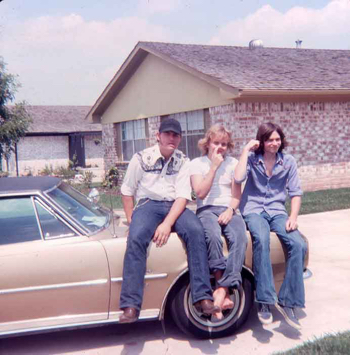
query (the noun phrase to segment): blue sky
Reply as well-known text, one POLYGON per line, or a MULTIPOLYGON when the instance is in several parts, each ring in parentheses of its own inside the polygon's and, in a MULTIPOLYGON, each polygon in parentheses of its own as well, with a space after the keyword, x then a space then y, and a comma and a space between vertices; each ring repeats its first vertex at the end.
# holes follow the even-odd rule
POLYGON ((153 41, 225 45, 247 46, 250 40, 256 38, 261 39, 266 47, 295 47, 295 40, 302 39, 302 48, 350 49, 350 0, 215 0, 66 0, 3 0, 0 4, 0 54, 7 64, 8 71, 17 75, 22 86, 16 96, 17 101, 24 100, 33 105, 92 105, 138 41, 153 41))

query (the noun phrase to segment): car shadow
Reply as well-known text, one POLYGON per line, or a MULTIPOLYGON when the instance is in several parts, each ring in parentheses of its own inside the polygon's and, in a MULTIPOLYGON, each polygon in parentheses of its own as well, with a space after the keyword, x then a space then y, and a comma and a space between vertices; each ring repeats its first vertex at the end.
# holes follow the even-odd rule
MULTIPOLYGON (((262 344, 268 344, 276 331, 283 334, 287 338, 299 340, 301 333, 286 324, 282 316, 277 310, 272 309, 274 320, 272 324, 267 326, 262 326, 257 317, 256 307, 253 307, 246 323, 235 333, 226 337, 208 340, 191 337, 181 332, 170 318, 163 324, 158 321, 139 322, 132 324, 119 324, 90 328, 63 331, 0 339, 0 353, 4 355, 9 354, 23 355, 34 354, 38 355, 75 353, 83 353, 89 350, 94 353, 104 354, 104 348, 107 353, 115 348, 121 355, 134 354, 136 355, 146 353, 152 346, 152 350, 156 346, 160 353, 166 353, 168 345, 166 341, 170 339, 188 343, 192 349, 200 350, 202 354, 220 354, 220 346, 234 342, 238 335, 250 331, 255 339, 262 344)), ((304 311, 300 310, 298 316, 306 315, 304 311)))

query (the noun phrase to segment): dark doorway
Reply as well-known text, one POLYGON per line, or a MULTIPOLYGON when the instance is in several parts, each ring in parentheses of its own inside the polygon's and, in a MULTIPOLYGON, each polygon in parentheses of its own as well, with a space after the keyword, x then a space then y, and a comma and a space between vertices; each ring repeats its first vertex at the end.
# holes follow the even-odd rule
POLYGON ((80 167, 85 167, 85 150, 84 139, 84 135, 77 133, 79 134, 71 134, 69 137, 69 158, 72 163, 73 161, 73 166, 75 167, 79 166, 80 167))

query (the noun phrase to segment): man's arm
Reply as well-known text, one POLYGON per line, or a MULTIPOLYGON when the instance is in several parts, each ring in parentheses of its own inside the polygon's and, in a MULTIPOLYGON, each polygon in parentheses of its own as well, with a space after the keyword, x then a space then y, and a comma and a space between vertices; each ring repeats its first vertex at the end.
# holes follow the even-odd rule
POLYGON ((252 140, 246 144, 243 149, 238 163, 235 169, 234 175, 234 179, 237 183, 241 183, 245 180, 247 172, 247 168, 248 158, 249 152, 252 151, 256 150, 259 146, 260 142, 257 140, 252 140))
POLYGON ((218 218, 218 223, 222 225, 226 225, 229 223, 233 216, 235 212, 234 212, 238 207, 240 202, 241 194, 241 184, 238 184, 234 181, 232 181, 232 196, 229 207, 228 206, 227 210, 220 214, 218 218))
POLYGON ((205 198, 209 192, 212 186, 215 176, 217 170, 221 164, 224 160, 223 156, 217 152, 218 146, 213 153, 211 161, 210 171, 204 176, 197 174, 191 176, 191 184, 197 196, 201 199, 205 198))
POLYGON ((129 224, 131 223, 131 217, 133 212, 134 204, 134 197, 132 196, 122 195, 122 201, 125 214, 128 225, 129 224))
POLYGON ((301 204, 301 196, 293 196, 291 199, 291 212, 289 217, 286 223, 286 230, 288 231, 292 231, 298 228, 297 219, 300 210, 301 204))
POLYGON ((138 160, 136 153, 132 158, 129 164, 121 187, 122 201, 125 214, 128 224, 130 224, 134 206, 134 197, 137 191, 138 183, 142 177, 142 169, 138 160))
POLYGON ((186 207, 187 201, 185 198, 180 197, 175 200, 169 212, 164 220, 157 228, 152 241, 156 243, 157 247, 160 247, 166 244, 170 235, 172 226, 173 226, 177 219, 186 207))

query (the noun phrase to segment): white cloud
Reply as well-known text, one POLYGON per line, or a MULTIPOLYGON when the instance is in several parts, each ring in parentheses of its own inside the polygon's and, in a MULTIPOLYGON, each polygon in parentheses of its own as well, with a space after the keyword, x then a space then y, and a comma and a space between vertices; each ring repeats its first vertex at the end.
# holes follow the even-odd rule
POLYGON ((257 38, 262 40, 265 46, 278 47, 294 47, 297 39, 303 40, 302 48, 320 48, 331 49, 335 48, 350 49, 350 0, 334 0, 321 9, 315 9, 299 7, 292 8, 286 12, 282 13, 276 10, 269 5, 262 6, 259 10, 243 19, 230 22, 223 26, 215 36, 211 38, 210 44, 232 45, 247 46, 250 40, 257 38))
POLYGON ((150 15, 160 13, 169 13, 174 11, 182 7, 182 1, 180 0, 139 0, 138 9, 138 11, 142 14, 146 14, 150 15))
POLYGON ((171 34, 161 26, 153 25, 146 20, 135 17, 121 18, 111 22, 85 21, 80 15, 72 14, 67 16, 59 17, 48 16, 32 19, 25 22, 8 25, 0 35, 1 54, 7 63, 9 72, 19 75, 19 80, 22 84, 22 88, 17 95, 17 99, 24 99, 33 104, 93 104, 107 84, 139 40, 164 41, 171 39, 171 34))

